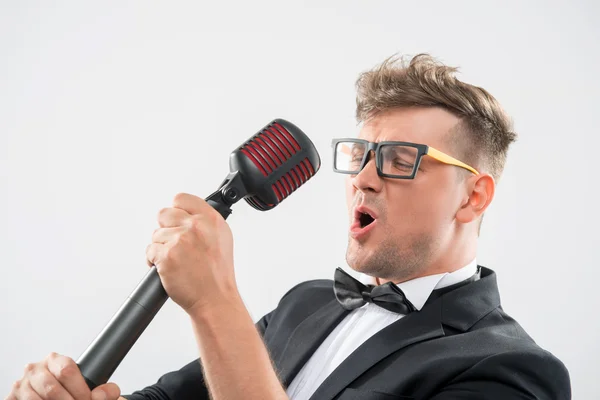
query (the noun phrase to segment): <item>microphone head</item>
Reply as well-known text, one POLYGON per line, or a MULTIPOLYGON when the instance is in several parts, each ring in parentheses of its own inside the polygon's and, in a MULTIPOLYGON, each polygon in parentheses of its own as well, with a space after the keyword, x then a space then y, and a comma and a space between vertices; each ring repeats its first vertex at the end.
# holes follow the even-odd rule
POLYGON ((263 211, 272 209, 316 174, 320 167, 321 161, 318 153, 312 141, 296 126, 290 122, 282 119, 275 119, 230 154, 230 172, 237 172, 242 175, 243 183, 248 193, 244 198, 246 202, 256 209, 263 211))

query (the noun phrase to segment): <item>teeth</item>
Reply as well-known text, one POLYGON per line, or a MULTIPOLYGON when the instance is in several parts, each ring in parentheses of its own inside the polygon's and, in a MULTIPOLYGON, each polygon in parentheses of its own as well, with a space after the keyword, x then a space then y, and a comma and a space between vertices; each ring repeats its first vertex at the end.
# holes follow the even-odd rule
POLYGON ((369 217, 374 219, 374 218, 370 213, 366 212, 361 212, 361 215, 369 216, 369 217))

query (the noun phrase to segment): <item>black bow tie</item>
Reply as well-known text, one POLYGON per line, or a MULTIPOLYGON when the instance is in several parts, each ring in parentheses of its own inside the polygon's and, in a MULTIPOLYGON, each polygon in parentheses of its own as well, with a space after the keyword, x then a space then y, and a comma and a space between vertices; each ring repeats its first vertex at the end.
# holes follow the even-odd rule
POLYGON ((368 301, 390 311, 401 314, 408 314, 411 312, 416 311, 416 307, 408 300, 402 290, 392 282, 388 282, 382 285, 364 285, 341 269, 337 267, 334 277, 334 293, 339 303, 347 310, 351 310, 364 306, 368 301))

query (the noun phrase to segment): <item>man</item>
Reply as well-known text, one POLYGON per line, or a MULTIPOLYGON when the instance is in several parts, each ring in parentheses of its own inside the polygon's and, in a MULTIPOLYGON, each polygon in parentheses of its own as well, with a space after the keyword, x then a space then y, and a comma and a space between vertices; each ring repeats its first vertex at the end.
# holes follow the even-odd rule
MULTIPOLYGON (((556 357, 536 345, 519 324, 502 310, 494 271, 476 264, 476 252, 481 220, 494 195, 510 144, 515 140, 510 121, 495 99, 484 90, 461 82, 454 77, 455 69, 443 65, 426 55, 418 55, 408 63, 391 57, 374 70, 363 73, 357 83, 357 118, 362 124, 358 139, 334 139, 334 171, 345 174, 350 227, 347 254, 348 266, 372 281, 366 286, 337 269, 335 279, 304 282, 289 290, 275 309, 254 325, 236 289, 233 265, 232 235, 225 221, 203 200, 188 194, 177 195, 172 208, 161 210, 147 257, 149 265, 156 265, 168 295, 191 316, 201 356, 178 371, 167 373, 155 384, 124 397, 131 400, 152 399, 334 399, 571 399, 568 371, 556 357)), ((8 399, 117 399, 120 394, 116 384, 103 385, 90 394, 73 360, 53 353, 42 362, 27 365, 24 378, 16 383, 8 399)))

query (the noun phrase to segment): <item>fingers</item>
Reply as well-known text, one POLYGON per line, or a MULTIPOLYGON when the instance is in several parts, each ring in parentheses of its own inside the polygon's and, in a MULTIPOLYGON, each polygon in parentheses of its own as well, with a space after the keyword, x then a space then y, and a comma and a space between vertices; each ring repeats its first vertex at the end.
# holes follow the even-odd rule
POLYGON ((216 212, 205 200, 193 195, 185 193, 180 193, 175 196, 173 203, 173 208, 181 209, 192 215, 197 214, 201 214, 205 213, 216 212))
POLYGON ((159 212, 158 219, 159 225, 164 228, 167 227, 175 227, 184 225, 186 218, 190 217, 189 213, 181 209, 177 208, 164 208, 159 212))
POLYGON ((53 375, 48 369, 40 365, 39 365, 29 380, 31 387, 36 394, 43 399, 64 400, 75 400, 69 393, 53 375))
POLYGON ((23 378, 13 384, 12 389, 6 400, 21 400, 25 399, 40 400, 86 400, 90 399, 115 400, 120 399, 120 389, 115 383, 109 383, 97 387, 92 395, 76 363, 70 358, 52 352, 43 361, 26 365, 23 378))
POLYGON ((90 391, 84 379, 78 366, 71 358, 53 353, 48 357, 48 370, 64 388, 74 399, 80 399, 89 398, 90 394, 90 391))
POLYGON ((166 243, 170 241, 176 240, 180 234, 184 232, 185 228, 183 227, 171 227, 169 228, 161 228, 157 229, 153 232, 152 239, 152 243, 166 243))
POLYGON ((36 392, 31 387, 27 379, 23 379, 13 383, 11 393, 4 400, 16 400, 25 399, 38 400, 42 400, 36 392))
POLYGON ((114 383, 108 383, 99 386, 94 389, 91 393, 92 400, 119 400, 121 392, 119 386, 114 383), (105 395, 105 397, 102 396, 102 391, 105 395))
POLYGON ((19 383, 17 392, 16 396, 12 397, 9 396, 9 399, 16 399, 14 400, 20 399, 43 400, 36 392, 31 386, 29 381, 24 381, 19 383))
POLYGON ((160 264, 160 263, 164 258, 163 254, 166 250, 166 246, 160 243, 152 243, 147 247, 146 252, 146 261, 149 267, 160 264))
POLYGON ((181 230, 186 220, 190 215, 186 211, 176 208, 164 208, 159 212, 158 221, 161 228, 154 230, 152 237, 152 243, 146 247, 146 264, 151 267, 159 262, 161 254, 164 250, 160 244, 166 243, 172 239, 174 239, 181 230))

